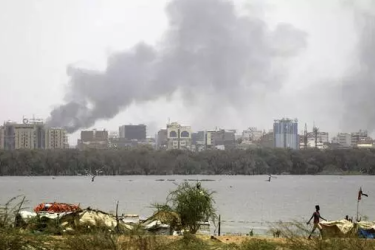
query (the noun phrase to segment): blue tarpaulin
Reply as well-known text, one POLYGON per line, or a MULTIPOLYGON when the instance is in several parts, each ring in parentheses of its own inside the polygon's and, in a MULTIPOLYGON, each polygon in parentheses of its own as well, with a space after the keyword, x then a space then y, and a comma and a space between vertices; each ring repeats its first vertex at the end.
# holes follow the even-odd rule
POLYGON ((360 238, 373 239, 375 238, 375 231, 371 229, 372 230, 358 229, 358 234, 360 238))

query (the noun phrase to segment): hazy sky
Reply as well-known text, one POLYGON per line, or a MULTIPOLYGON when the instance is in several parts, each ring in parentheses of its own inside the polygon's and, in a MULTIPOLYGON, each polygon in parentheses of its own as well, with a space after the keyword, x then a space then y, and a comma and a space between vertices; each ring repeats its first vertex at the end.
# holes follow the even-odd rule
MULTIPOLYGON (((53 108, 65 103, 69 80, 67 73, 67 65, 94 70, 105 70, 109 55, 127 50, 141 41, 157 47, 165 35, 168 25, 165 7, 169 1, 159 0, 0 0, 0 28, 1 32, 0 47, 0 121, 13 120, 21 122, 23 116, 36 116, 46 119, 53 108)), ((271 129, 273 120, 284 117, 299 118, 301 131, 306 121, 311 130, 313 121, 323 130, 334 134, 343 130, 343 105, 333 94, 341 95, 339 86, 355 59, 358 36, 355 27, 354 7, 349 1, 335 0, 281 0, 247 1, 234 0, 237 10, 244 15, 249 14, 264 21, 271 30, 279 23, 287 23, 306 33, 306 46, 283 65, 282 80, 275 77, 272 81, 280 81, 281 87, 274 91, 257 89, 256 95, 251 96, 247 102, 241 102, 242 108, 227 107, 213 113, 213 117, 208 119, 210 112, 204 112, 199 107, 199 98, 193 104, 183 100, 178 90, 170 96, 164 96, 132 104, 112 119, 97 121, 94 127, 100 129, 117 130, 119 125, 143 123, 148 125, 149 135, 152 135, 170 119, 187 125, 191 124, 194 130, 217 127, 243 129, 253 126, 263 129, 271 129)), ((77 133, 70 136, 71 145, 76 143, 77 133)))

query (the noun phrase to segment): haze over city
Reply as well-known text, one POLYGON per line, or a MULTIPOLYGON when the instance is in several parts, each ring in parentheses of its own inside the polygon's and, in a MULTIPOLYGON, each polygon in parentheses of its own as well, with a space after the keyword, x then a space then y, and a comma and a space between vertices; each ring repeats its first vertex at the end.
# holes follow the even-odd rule
POLYGON ((242 130, 250 126, 270 130, 274 119, 285 117, 298 118, 301 124, 308 123, 311 130, 313 122, 323 130, 333 133, 366 129, 373 133, 375 126, 375 113, 372 108, 373 104, 375 53, 373 49, 375 25, 375 3, 370 0, 357 1, 329 0, 305 1, 295 0, 235 1, 213 0, 152 0, 122 1, 118 0, 20 1, 4 0, 0 9, 0 27, 6 35, 0 42, 1 63, 0 74, 0 104, 3 108, 0 114, 0 121, 21 120, 23 116, 36 116, 46 118, 51 125, 65 127, 73 134, 70 139, 74 145, 80 129, 103 128, 116 131, 119 125, 143 123, 147 124, 149 134, 153 135, 170 120, 191 126, 196 130, 220 127, 242 130))

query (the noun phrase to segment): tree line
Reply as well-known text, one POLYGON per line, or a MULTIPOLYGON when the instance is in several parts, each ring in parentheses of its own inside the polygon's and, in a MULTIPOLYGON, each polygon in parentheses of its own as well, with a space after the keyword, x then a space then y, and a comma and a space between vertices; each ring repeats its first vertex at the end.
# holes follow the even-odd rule
POLYGON ((0 175, 18 175, 22 176, 33 175, 82 175, 99 173, 105 175, 193 175, 197 174, 212 175, 245 175, 268 174, 293 174, 297 175, 326 173, 375 174, 375 149, 346 149, 321 151, 317 149, 310 149, 297 151, 288 149, 262 148, 243 150, 210 150, 199 152, 182 151, 178 150, 160 151, 145 147, 131 149, 86 150, 82 151, 75 149, 53 150, 20 150, 8 151, 0 150, 0 175))

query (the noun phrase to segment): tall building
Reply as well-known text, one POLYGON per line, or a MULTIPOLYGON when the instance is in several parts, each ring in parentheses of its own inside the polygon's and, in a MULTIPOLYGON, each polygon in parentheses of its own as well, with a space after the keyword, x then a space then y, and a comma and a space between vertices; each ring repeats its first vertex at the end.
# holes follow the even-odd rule
POLYGON ((168 136, 167 129, 162 129, 158 131, 156 143, 156 148, 159 149, 167 148, 168 144, 168 136))
POLYGON ((125 138, 128 140, 132 140, 145 141, 147 132, 146 131, 146 125, 142 124, 138 124, 140 125, 124 125, 119 127, 119 134, 120 138, 125 138))
POLYGON ((44 148, 49 149, 60 149, 69 148, 67 134, 66 130, 59 128, 47 128, 49 129, 45 129, 45 137, 44 148))
POLYGON ((5 147, 5 140, 4 135, 5 137, 5 131, 4 127, 0 126, 0 150, 4 149, 5 147))
POLYGON ((297 150, 299 149, 298 123, 298 119, 292 120, 287 118, 283 118, 283 119, 274 121, 273 129, 274 133, 274 143, 275 147, 280 148, 289 148, 297 150))
POLYGON ((362 131, 364 130, 360 130, 357 132, 352 132, 351 135, 351 146, 355 146, 360 142, 366 140, 368 137, 368 132, 366 130, 362 131))
POLYGON ((14 150, 15 148, 15 126, 16 124, 17 123, 8 121, 9 122, 4 123, 3 130, 4 128, 4 149, 9 150, 14 150))
POLYGON ((109 147, 109 138, 108 131, 104 130, 102 131, 93 130, 89 131, 81 131, 81 137, 78 141, 76 146, 80 149, 87 149, 91 148, 100 149, 105 149, 109 147))
POLYGON ((195 151, 204 151, 202 150, 206 149, 205 142, 206 132, 204 131, 199 131, 195 133, 192 133, 192 150, 195 151))
POLYGON ((30 124, 18 124, 16 125, 15 126, 15 149, 32 149, 36 148, 34 142, 36 142, 35 130, 34 125, 30 124))
POLYGON ((183 126, 175 122, 167 125, 167 136, 168 144, 167 148, 170 149, 187 149, 191 150, 191 127, 189 126, 183 126))
POLYGON ((67 134, 65 130, 61 129, 54 129, 46 128, 44 123, 42 119, 28 119, 24 118, 22 124, 17 123, 8 121, 4 123, 4 125, 2 128, 3 139, 0 139, 0 142, 4 149, 8 150, 21 149, 35 149, 58 148, 67 148, 67 134))

